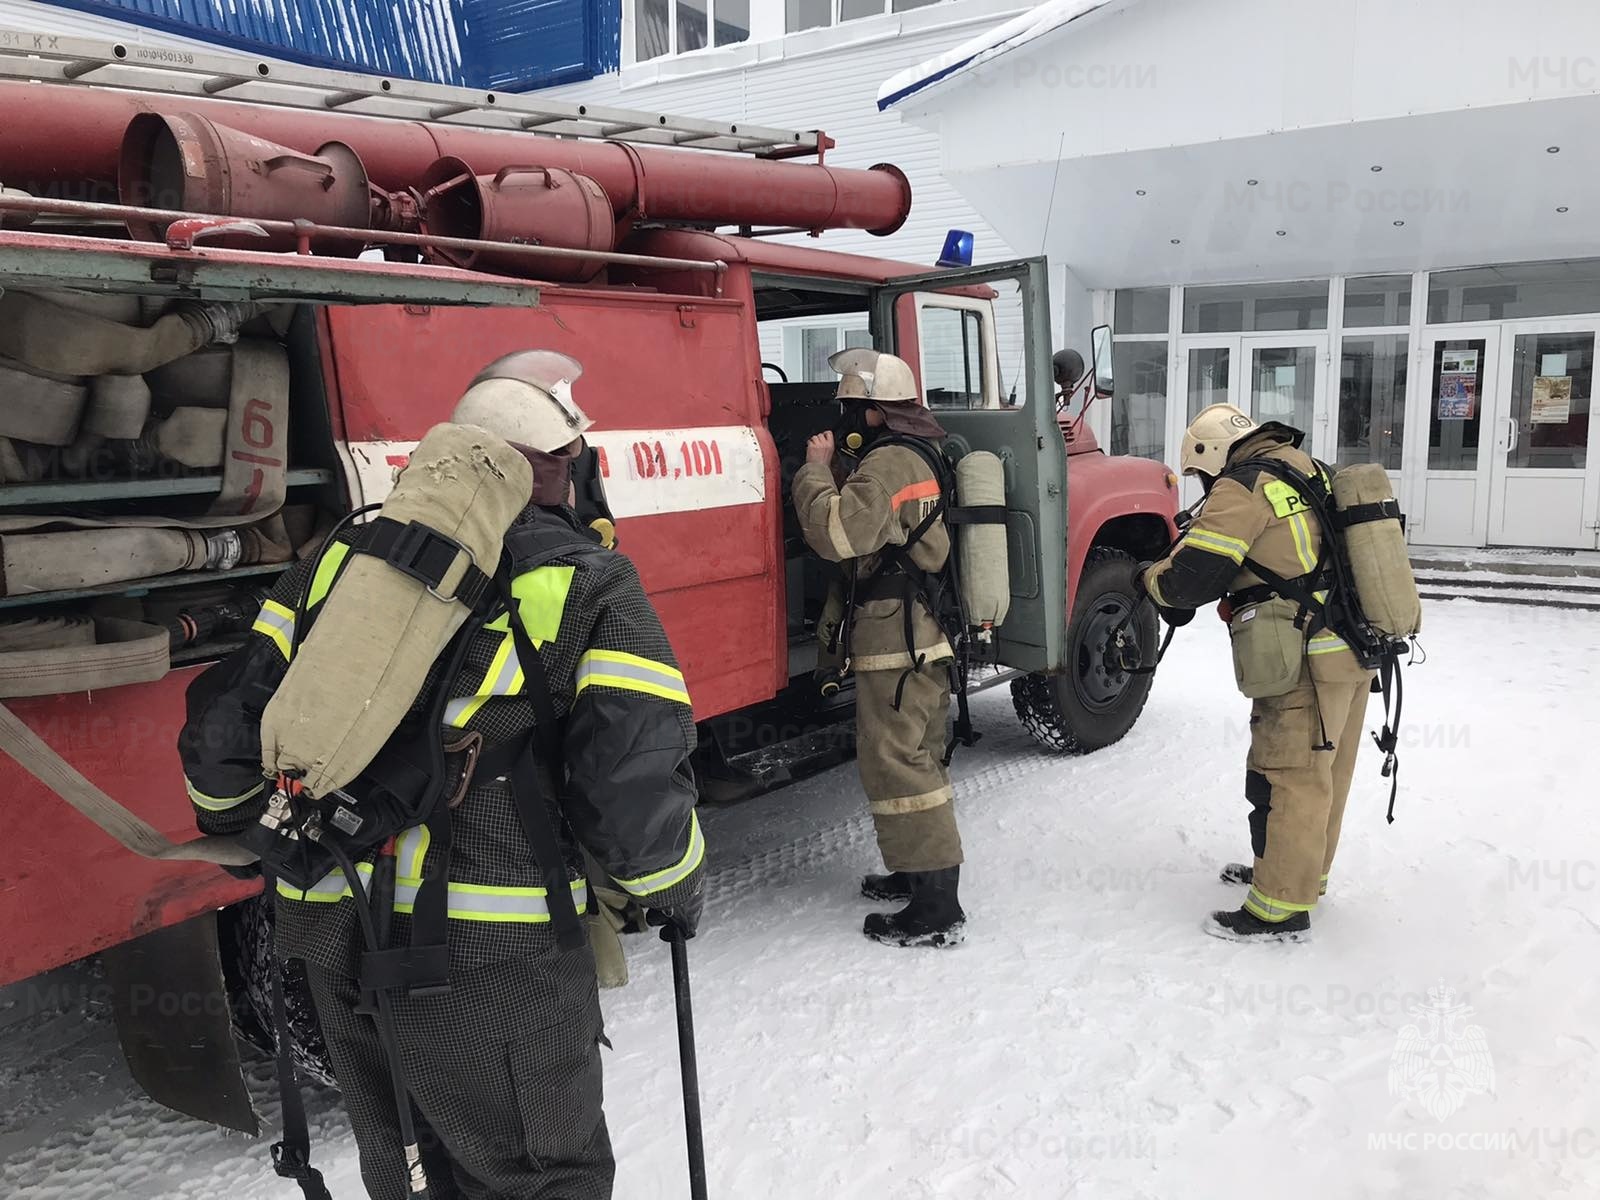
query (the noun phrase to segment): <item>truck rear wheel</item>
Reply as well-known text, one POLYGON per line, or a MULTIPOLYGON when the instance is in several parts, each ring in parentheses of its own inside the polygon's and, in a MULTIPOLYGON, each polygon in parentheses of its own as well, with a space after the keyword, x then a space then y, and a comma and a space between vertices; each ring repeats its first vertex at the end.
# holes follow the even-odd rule
MULTIPOLYGON (((270 1057, 275 1054, 272 1012, 272 973, 275 968, 273 903, 265 893, 225 909, 220 914, 219 946, 237 1036, 270 1057)), ((285 1005, 295 1064, 302 1077, 330 1086, 337 1084, 301 963, 292 959, 284 964, 285 1005)))
MULTIPOLYGON (((1068 670, 1056 676, 1031 674, 1011 682, 1013 705, 1020 721, 1040 746, 1073 755, 1092 752, 1117 742, 1134 726, 1146 702, 1153 678, 1151 674, 1131 674, 1121 668, 1113 651, 1112 638, 1141 597, 1133 576, 1137 561, 1125 552, 1107 547, 1091 549, 1078 584, 1074 609, 1067 630, 1068 670)), ((1135 636, 1145 662, 1153 655, 1159 626, 1152 607, 1143 606, 1128 629, 1135 636)))

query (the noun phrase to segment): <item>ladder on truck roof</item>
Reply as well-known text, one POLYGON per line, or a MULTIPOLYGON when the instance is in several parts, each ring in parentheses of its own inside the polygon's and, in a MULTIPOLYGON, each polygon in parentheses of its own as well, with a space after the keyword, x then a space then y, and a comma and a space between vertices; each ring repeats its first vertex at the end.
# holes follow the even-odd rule
POLYGON ((657 113, 543 99, 524 94, 483 91, 201 51, 182 46, 159 46, 0 28, 0 78, 125 89, 169 95, 235 100, 369 116, 419 120, 487 129, 742 153, 769 158, 823 155, 832 143, 821 131, 794 131, 737 123, 721 123, 657 113))

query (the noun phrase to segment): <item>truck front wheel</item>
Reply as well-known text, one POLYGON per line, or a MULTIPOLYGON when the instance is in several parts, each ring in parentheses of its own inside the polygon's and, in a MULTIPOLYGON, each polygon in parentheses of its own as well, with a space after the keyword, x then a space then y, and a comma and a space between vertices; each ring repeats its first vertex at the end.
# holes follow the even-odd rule
MULTIPOLYGON (((1075 754, 1092 752, 1119 741, 1135 724, 1147 700, 1153 676, 1124 671, 1112 646, 1115 634, 1138 605, 1140 594, 1133 577, 1137 562, 1129 553, 1107 547, 1091 549, 1078 584, 1075 603, 1067 631, 1068 670, 1056 676, 1028 675, 1011 682, 1011 693, 1018 718, 1038 743, 1048 749, 1075 754)), ((1150 661, 1157 643, 1158 625, 1154 609, 1147 605, 1139 608, 1127 629, 1136 639, 1144 662, 1150 661)))

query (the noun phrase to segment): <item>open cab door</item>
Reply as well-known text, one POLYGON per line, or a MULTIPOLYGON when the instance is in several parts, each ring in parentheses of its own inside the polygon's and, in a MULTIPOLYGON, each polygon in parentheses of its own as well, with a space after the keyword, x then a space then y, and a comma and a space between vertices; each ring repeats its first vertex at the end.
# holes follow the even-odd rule
POLYGON ((1009 612, 997 635, 999 662, 1025 672, 1052 672, 1063 666, 1067 604, 1067 458, 1054 404, 1046 265, 1042 257, 986 266, 954 269, 901 278, 875 289, 871 313, 874 345, 912 363, 930 409, 950 435, 945 450, 953 459, 975 449, 995 453, 1004 464, 1011 601, 1009 612))

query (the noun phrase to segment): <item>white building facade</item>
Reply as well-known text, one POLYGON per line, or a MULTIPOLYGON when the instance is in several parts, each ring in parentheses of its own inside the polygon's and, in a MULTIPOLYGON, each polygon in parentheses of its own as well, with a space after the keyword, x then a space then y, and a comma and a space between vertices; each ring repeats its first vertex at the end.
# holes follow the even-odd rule
POLYGON ((1329 462, 1381 461, 1393 474, 1416 544, 1596 548, 1600 534, 1600 439, 1590 418, 1600 307, 1600 163, 1589 134, 1600 111, 1600 7, 1587 0, 1391 0, 1058 0, 885 80, 880 104, 941 139, 943 174, 1011 244, 1041 246, 1092 291, 1094 313, 1114 324, 1118 395, 1096 418, 1108 449, 1175 461, 1184 425, 1203 405, 1220 400, 1305 428, 1312 451, 1329 462))

